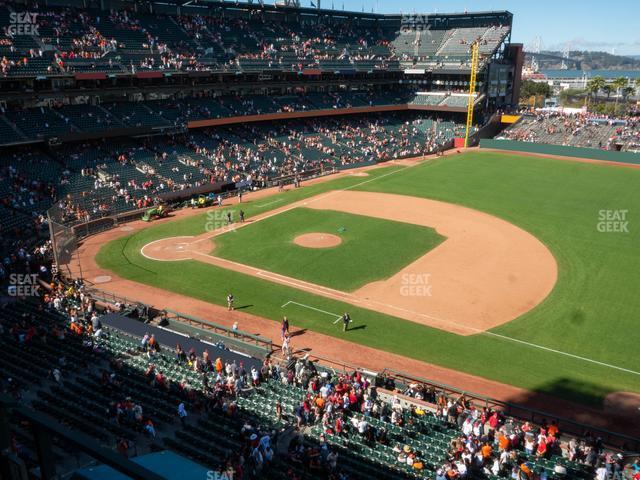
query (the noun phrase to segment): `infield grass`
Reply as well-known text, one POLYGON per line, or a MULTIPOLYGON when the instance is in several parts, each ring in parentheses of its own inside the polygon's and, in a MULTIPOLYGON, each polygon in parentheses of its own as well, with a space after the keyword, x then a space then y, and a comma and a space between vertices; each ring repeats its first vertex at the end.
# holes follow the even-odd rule
POLYGON ((417 259, 442 242, 444 238, 431 229, 422 226, 336 211, 296 208, 216 237, 214 254, 220 257, 338 290, 351 292, 370 282, 386 279, 417 259), (342 244, 329 248, 305 248, 294 243, 295 237, 306 233, 327 233, 339 236, 342 244))
MULTIPOLYGON (((140 256, 141 246, 159 238, 203 233, 206 221, 204 215, 152 227, 104 245, 97 258, 98 264, 126 278, 222 305, 229 290, 233 291, 239 305, 246 304, 248 312, 278 321, 284 313, 282 307, 289 300, 337 313, 348 310, 359 329, 347 332, 351 341, 532 390, 590 404, 598 404, 606 394, 615 391, 640 391, 640 365, 636 347, 640 341, 640 297, 637 293, 640 277, 640 170, 497 153, 475 152, 441 159, 410 168, 393 167, 371 170, 369 178, 347 177, 276 195, 273 208, 332 189, 349 188, 417 196, 459 204, 498 216, 534 234, 549 247, 559 265, 558 283, 547 299, 529 313, 488 333, 464 337, 367 310, 361 309, 264 280, 193 261, 181 262, 178 270, 174 262, 156 262, 140 256), (626 210, 629 233, 604 233, 597 230, 602 210, 626 210), (608 364, 602 365, 518 342, 514 339, 608 364), (612 366, 631 370, 626 372, 612 366)), ((342 337, 341 329, 325 314, 290 304, 285 311, 294 326, 342 337)), ((242 205, 248 217, 265 211, 265 200, 242 205)), ((320 263, 313 268, 331 268, 320 263)))

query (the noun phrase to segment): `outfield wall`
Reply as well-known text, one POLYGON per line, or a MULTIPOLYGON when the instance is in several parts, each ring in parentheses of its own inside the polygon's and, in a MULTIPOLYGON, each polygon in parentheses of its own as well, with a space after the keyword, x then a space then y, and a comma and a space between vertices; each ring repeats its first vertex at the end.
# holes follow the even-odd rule
POLYGON ((586 148, 567 146, 508 140, 482 139, 480 143, 480 148, 485 148, 532 153, 553 155, 609 161, 632 164, 640 164, 640 154, 636 153, 604 150, 593 148, 586 148))

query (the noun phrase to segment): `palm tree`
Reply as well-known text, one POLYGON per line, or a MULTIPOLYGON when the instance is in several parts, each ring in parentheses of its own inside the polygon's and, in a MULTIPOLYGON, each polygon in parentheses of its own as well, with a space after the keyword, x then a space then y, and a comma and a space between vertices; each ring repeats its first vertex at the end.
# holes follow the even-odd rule
POLYGON ((612 85, 610 84, 605 84, 602 88, 607 97, 607 99, 608 101, 612 92, 613 94, 614 89, 612 85))
POLYGON ((614 112, 617 113, 617 109, 620 89, 621 89, 627 85, 628 81, 626 78, 622 77, 617 77, 611 84, 614 89, 615 89, 616 93, 614 112))
POLYGON ((634 94, 635 90, 632 86, 627 86, 623 88, 621 93, 624 101, 626 105, 627 104, 627 108, 629 108, 629 106, 627 102, 629 97, 634 94))
POLYGON ((635 81, 637 91, 640 93, 640 77, 638 77, 635 81))
POLYGON ((587 82, 587 92, 590 94, 587 96, 587 100, 592 95, 597 98, 597 93, 604 87, 606 83, 603 77, 599 76, 595 76, 587 82))

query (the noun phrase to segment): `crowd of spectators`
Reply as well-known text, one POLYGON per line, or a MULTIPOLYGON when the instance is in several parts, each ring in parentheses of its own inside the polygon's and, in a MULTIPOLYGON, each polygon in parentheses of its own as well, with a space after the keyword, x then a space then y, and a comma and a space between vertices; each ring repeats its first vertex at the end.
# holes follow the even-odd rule
POLYGON ((14 105, 6 109, 0 108, 0 144, 12 144, 20 140, 35 140, 81 133, 95 133, 128 127, 171 127, 177 129, 186 127, 189 121, 215 119, 241 116, 343 109, 409 104, 415 96, 410 89, 388 88, 384 90, 369 90, 298 93, 294 95, 275 95, 257 94, 240 96, 235 94, 219 96, 206 92, 187 97, 177 95, 160 100, 128 102, 105 102, 99 105, 76 103, 68 104, 61 100, 31 108, 14 105))
MULTIPOLYGON (((233 479, 261 479, 268 470, 286 468, 275 449, 283 430, 264 425, 260 420, 240 412, 237 399, 270 378, 278 378, 280 367, 267 359, 260 365, 246 368, 242 360, 224 358, 224 350, 216 349, 218 357, 211 358, 207 349, 198 354, 192 348, 185 352, 178 342, 172 357, 168 346, 161 346, 153 334, 146 334, 125 355, 113 353, 113 333, 102 324, 101 317, 109 311, 123 311, 129 305, 118 303, 107 306, 99 305, 80 281, 66 282, 50 276, 39 275, 41 280, 49 285, 38 300, 31 298, 35 311, 7 324, 0 314, 0 335, 31 352, 38 352, 42 346, 58 342, 79 343, 86 354, 62 349, 58 355, 50 362, 42 365, 47 371, 48 382, 62 393, 75 391, 83 386, 92 386, 92 393, 88 398, 105 406, 90 413, 91 418, 104 418, 104 425, 112 424, 118 427, 117 432, 138 432, 134 438, 123 434, 115 436, 113 448, 123 456, 135 456, 152 444, 157 448, 162 441, 160 435, 170 435, 174 429, 189 431, 189 426, 198 424, 198 420, 224 418, 234 428, 233 437, 238 447, 233 450, 216 449, 219 455, 214 464, 221 471, 233 472, 233 479), (157 406, 166 399, 175 401, 173 419, 159 413, 172 405, 157 406), (144 362, 134 370, 125 358, 142 358, 144 362), (141 390, 132 388, 131 378, 148 386, 141 390), (148 393, 156 391, 157 402, 149 403, 148 393), (47 322, 40 321, 41 314, 52 315, 47 322), (161 364, 166 367, 170 357, 170 372, 163 371, 161 364)), ((18 379, 8 379, 3 376, 0 380, 2 391, 28 403, 30 387, 18 379)), ((37 388, 48 388, 46 381, 37 388)), ((16 443, 16 454, 23 450, 16 443)))
MULTIPOLYGON (((434 458, 427 459, 422 446, 414 443, 413 427, 428 416, 451 433, 446 454, 436 467, 435 480, 447 480, 488 476, 526 480, 551 478, 547 461, 552 461, 556 478, 569 478, 567 470, 576 468, 598 480, 622 480, 639 473, 629 469, 623 456, 605 449, 601 439, 589 433, 580 438, 563 435, 555 421, 544 421, 538 424, 518 421, 490 408, 475 406, 465 395, 451 396, 420 383, 396 384, 389 378, 373 378, 359 371, 341 373, 320 368, 302 357, 283 364, 269 359, 246 368, 243 360, 229 359, 219 349, 212 357, 206 348, 200 353, 180 346, 160 345, 153 334, 146 333, 125 355, 112 355, 112 332, 102 324, 101 317, 106 311, 124 312, 132 306, 119 303, 108 306, 99 305, 81 282, 63 282, 51 272, 50 244, 46 243, 31 251, 21 248, 10 262, 3 262, 7 272, 34 273, 41 282, 35 313, 23 315, 7 324, 0 320, 0 333, 31 352, 52 341, 65 342, 68 337, 80 341, 88 356, 80 364, 78 354, 60 350, 54 361, 45 364, 51 384, 61 389, 85 382, 97 385, 93 398, 104 403, 104 419, 108 422, 142 435, 136 440, 119 436, 113 448, 124 456, 135 454, 144 442, 155 442, 171 428, 186 429, 208 415, 220 415, 235 422, 239 447, 220 458, 220 468, 235 472, 237 478, 259 478, 272 468, 291 468, 290 478, 299 478, 300 471, 326 474, 327 478, 344 480, 350 477, 341 467, 341 455, 331 438, 354 438, 371 448, 380 445, 393 450, 397 464, 420 474, 434 458), (273 383, 285 386, 301 396, 292 408, 276 402, 272 426, 246 414, 238 400, 257 390, 266 392, 273 383), (135 359, 141 381, 163 398, 176 398, 173 420, 168 423, 125 383, 133 375, 128 357, 135 359), (38 312, 54 313, 62 321, 37 322, 38 312), (313 428, 321 430, 317 442, 309 442, 307 438, 313 428), (401 443, 393 431, 405 433, 401 443), (173 363, 166 372, 168 357, 173 363)), ((18 398, 26 398, 20 383, 3 379, 2 388, 18 398)))
POLYGON ((615 117, 588 113, 567 113, 555 111, 540 111, 525 114, 520 121, 503 132, 498 138, 528 142, 543 143, 610 150, 640 151, 640 117, 620 115, 615 117))
MULTIPOLYGON (((73 71, 80 65, 89 65, 91 69, 119 70, 133 72, 140 69, 196 71, 210 69, 250 69, 253 62, 258 62, 261 68, 277 68, 292 71, 300 71, 307 68, 322 68, 325 63, 331 70, 337 66, 354 68, 361 62, 364 69, 385 69, 398 60, 412 61, 420 55, 409 56, 408 52, 397 52, 394 43, 401 26, 390 26, 386 29, 345 21, 318 21, 311 19, 293 22, 267 15, 261 10, 250 10, 247 18, 237 18, 227 15, 188 15, 170 16, 139 13, 128 9, 104 11, 57 7, 34 8, 42 42, 55 50, 46 73, 59 73, 73 71)), ((28 49, 20 59, 5 56, 0 63, 3 75, 30 58, 28 49)), ((484 40, 487 50, 498 47, 500 39, 489 37, 484 40)), ((10 36, 3 39, 10 50, 16 46, 10 36)), ((457 30, 451 29, 447 33, 451 35, 457 30)), ((38 49, 31 49, 34 54, 38 55, 38 49)))
MULTIPOLYGON (((396 463, 410 468, 419 475, 433 459, 426 460, 423 448, 413 442, 412 427, 428 416, 452 432, 447 451, 435 469, 435 479, 491 478, 540 479, 552 478, 545 460, 553 460, 553 478, 571 478, 567 470, 579 468, 589 478, 600 480, 623 480, 638 475, 638 464, 627 465, 622 455, 605 449, 601 439, 589 433, 580 438, 563 435, 555 421, 544 421, 539 424, 516 420, 488 407, 477 407, 465 396, 448 396, 432 387, 417 383, 397 385, 391 379, 373 378, 359 371, 341 373, 321 368, 303 357, 283 364, 270 359, 246 369, 242 360, 230 359, 219 353, 213 358, 206 348, 200 353, 177 346, 160 345, 153 334, 146 333, 125 356, 110 354, 111 330, 102 324, 101 317, 105 312, 80 282, 62 282, 41 268, 48 264, 47 256, 38 256, 32 264, 39 270, 38 277, 50 286, 43 291, 40 310, 57 315, 62 321, 37 322, 39 313, 27 314, 9 324, 0 321, 0 334, 32 352, 52 342, 80 341, 88 356, 82 364, 78 352, 60 351, 54 362, 45 364, 51 384, 61 389, 77 388, 73 385, 96 385, 91 399, 105 403, 104 413, 93 412, 118 427, 139 433, 139 438, 116 437, 113 448, 124 456, 136 455, 146 442, 157 442, 172 429, 185 429, 208 417, 229 419, 238 428, 233 434, 240 446, 219 457, 218 468, 235 474, 234 478, 260 478, 271 469, 288 469, 289 478, 302 478, 302 472, 343 480, 351 477, 341 466, 341 455, 332 438, 354 438, 370 447, 383 446, 394 452, 396 463), (299 393, 299 401, 288 408, 277 400, 273 414, 273 424, 267 424, 243 410, 238 398, 250 398, 254 390, 269 391, 269 385, 276 383, 299 393), (174 418, 167 423, 127 382, 133 374, 159 397, 176 399, 174 418), (135 375, 125 357, 144 359, 135 375), (306 440, 313 429, 320 429, 317 443, 306 440), (166 373, 162 367, 170 357, 174 366, 166 373), (403 443, 390 433, 405 432, 403 443)), ((17 398, 28 398, 26 385, 3 377, 2 389, 17 398)), ((117 303, 106 308, 120 312, 130 306, 117 303)), ((25 446, 15 443, 17 453, 25 446)))
POLYGON ((588 432, 581 438, 563 436, 555 420, 545 421, 537 425, 517 420, 489 407, 476 407, 463 394, 456 398, 436 392, 433 388, 416 383, 407 385, 393 393, 382 388, 394 388, 393 382, 376 381, 356 372, 349 374, 337 374, 317 369, 301 358, 289 370, 281 371, 277 381, 304 389, 305 393, 294 408, 293 417, 298 428, 318 426, 323 430, 320 436, 322 461, 331 463, 330 448, 324 439, 335 436, 354 436, 373 448, 376 444, 394 447, 399 465, 407 464, 417 471, 424 469, 423 449, 412 444, 412 435, 406 435, 406 444, 394 443, 390 440, 390 432, 395 428, 410 427, 422 417, 430 416, 458 433, 450 439, 447 455, 437 467, 436 480, 497 477, 523 479, 570 478, 569 465, 576 465, 588 476, 598 479, 622 480, 639 472, 625 471, 625 459, 622 454, 604 450, 602 439, 588 432), (550 472, 545 460, 552 461, 553 474, 550 472))
POLYGON ((16 148, 7 153, 0 164, 0 198, 1 244, 4 278, 12 271, 10 265, 23 255, 16 256, 16 252, 32 252, 37 243, 48 235, 47 209, 58 204, 61 221, 85 221, 124 211, 150 207, 157 203, 163 193, 187 189, 215 182, 239 182, 259 189, 279 179, 305 174, 329 172, 338 167, 425 154, 436 151, 451 138, 461 134, 461 125, 450 122, 440 122, 419 114, 393 114, 311 119, 273 123, 269 126, 250 124, 200 130, 189 133, 150 139, 127 139, 117 143, 99 140, 51 149, 27 147, 16 148))
POLYGON ((340 118, 308 119, 273 124, 269 127, 249 125, 200 130, 186 135, 181 134, 159 138, 126 141, 115 145, 105 141, 90 142, 76 146, 70 156, 65 148, 52 158, 42 152, 21 149, 5 169, 7 178, 11 179, 13 191, 2 198, 8 208, 34 215, 34 221, 44 222, 43 212, 57 200, 66 220, 79 219, 87 220, 122 211, 151 206, 162 193, 182 190, 216 182, 244 182, 259 188, 278 178, 313 172, 327 172, 337 167, 422 155, 436 151, 450 139, 462 134, 462 126, 451 122, 441 122, 416 114, 340 118), (41 170, 33 168, 20 175, 13 166, 30 158, 42 165, 54 168, 57 181, 52 178, 45 181, 39 177, 41 170), (91 163, 83 166, 82 161, 89 157, 91 163), (61 168, 58 162, 67 164, 61 168))

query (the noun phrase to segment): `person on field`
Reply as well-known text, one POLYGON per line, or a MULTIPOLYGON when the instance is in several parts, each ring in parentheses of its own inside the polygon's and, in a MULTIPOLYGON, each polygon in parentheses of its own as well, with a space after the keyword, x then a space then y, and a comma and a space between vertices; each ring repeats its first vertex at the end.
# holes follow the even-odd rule
POLYGON ((287 358, 291 357, 290 356, 290 337, 287 333, 284 337, 282 347, 282 354, 287 358))
POLYGON ((229 226, 232 222, 232 215, 231 211, 227 211, 226 215, 227 217, 227 222, 229 226))
POLYGON ((349 326, 349 324, 351 321, 349 314, 346 312, 345 312, 342 317, 343 327, 343 332, 345 332, 348 330, 349 326))
POLYGON ((281 329, 281 337, 284 341, 285 336, 290 334, 289 333, 289 323, 288 319, 285 315, 282 320, 281 329))
POLYGON ((243 210, 240 210, 239 213, 240 223, 244 223, 245 219, 245 214, 243 210))
POLYGON ((229 293, 227 297, 228 311, 230 311, 234 310, 234 297, 232 293, 229 293))

